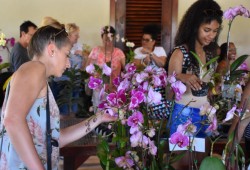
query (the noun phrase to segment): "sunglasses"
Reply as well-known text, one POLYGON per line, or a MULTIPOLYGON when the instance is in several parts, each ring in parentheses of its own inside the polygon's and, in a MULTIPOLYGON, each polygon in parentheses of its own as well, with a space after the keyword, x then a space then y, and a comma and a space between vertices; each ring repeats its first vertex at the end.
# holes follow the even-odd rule
POLYGON ((51 37, 50 39, 54 41, 55 43, 56 41, 56 37, 61 34, 62 34, 62 33, 67 35, 68 37, 68 34, 65 29, 61 29, 58 33, 54 33, 51 37))
POLYGON ((147 42, 145 43, 151 42, 154 40, 152 39, 146 39, 142 38, 142 40, 141 38, 142 42, 147 42))
POLYGON ((220 10, 208 9, 204 10, 203 13, 207 16, 222 16, 223 14, 224 13, 220 10))

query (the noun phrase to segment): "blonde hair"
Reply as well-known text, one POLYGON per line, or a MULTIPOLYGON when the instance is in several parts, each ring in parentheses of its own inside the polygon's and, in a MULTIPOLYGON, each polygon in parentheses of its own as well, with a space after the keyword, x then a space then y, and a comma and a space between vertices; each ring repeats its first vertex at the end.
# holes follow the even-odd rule
POLYGON ((43 18, 41 23, 41 27, 44 26, 50 25, 51 26, 58 29, 63 29, 65 27, 64 24, 62 24, 57 20, 51 17, 47 16, 43 18))
POLYGON ((78 26, 74 23, 70 23, 66 24, 65 28, 67 33, 70 35, 71 33, 79 30, 79 26, 78 26))

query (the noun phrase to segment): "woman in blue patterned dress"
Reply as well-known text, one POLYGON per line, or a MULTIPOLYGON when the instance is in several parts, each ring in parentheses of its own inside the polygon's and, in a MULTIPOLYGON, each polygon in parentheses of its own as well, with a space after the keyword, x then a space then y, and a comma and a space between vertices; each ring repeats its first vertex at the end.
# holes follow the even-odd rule
POLYGON ((71 46, 67 34, 64 29, 59 29, 49 26, 39 28, 32 38, 29 47, 29 56, 32 56, 32 60, 22 65, 13 75, 9 84, 2 110, 0 131, 4 130, 0 142, 1 146, 0 169, 3 170, 25 169, 36 170, 42 170, 47 169, 46 127, 46 116, 47 94, 49 101, 50 118, 52 138, 53 140, 58 142, 59 147, 53 146, 51 155, 52 163, 52 169, 58 169, 59 157, 59 148, 64 146, 84 136, 85 135, 102 122, 108 122, 117 119, 106 114, 99 113, 85 121, 70 127, 63 129, 59 129, 60 121, 59 111, 48 84, 48 78, 51 76, 60 77, 65 70, 70 67, 69 56, 71 46))

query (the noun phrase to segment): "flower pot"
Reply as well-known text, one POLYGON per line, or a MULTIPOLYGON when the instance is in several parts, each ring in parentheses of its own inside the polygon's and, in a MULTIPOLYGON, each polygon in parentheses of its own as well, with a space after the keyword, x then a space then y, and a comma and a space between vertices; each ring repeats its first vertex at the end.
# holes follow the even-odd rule
POLYGON ((191 89, 193 97, 194 96, 201 97, 202 96, 206 96, 208 93, 209 86, 208 85, 206 82, 203 82, 201 86, 202 89, 200 90, 195 90, 191 89))

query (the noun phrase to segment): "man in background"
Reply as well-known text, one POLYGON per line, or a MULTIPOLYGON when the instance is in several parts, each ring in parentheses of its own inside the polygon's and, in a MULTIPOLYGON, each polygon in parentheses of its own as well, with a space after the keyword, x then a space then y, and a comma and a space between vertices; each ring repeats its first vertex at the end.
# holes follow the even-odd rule
POLYGON ((20 38, 18 42, 17 41, 11 51, 10 58, 11 67, 10 65, 10 71, 14 72, 24 63, 28 61, 30 61, 27 50, 28 45, 31 39, 37 28, 37 27, 33 22, 29 21, 24 21, 20 26, 20 38))

